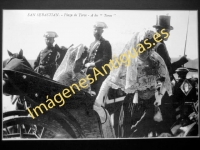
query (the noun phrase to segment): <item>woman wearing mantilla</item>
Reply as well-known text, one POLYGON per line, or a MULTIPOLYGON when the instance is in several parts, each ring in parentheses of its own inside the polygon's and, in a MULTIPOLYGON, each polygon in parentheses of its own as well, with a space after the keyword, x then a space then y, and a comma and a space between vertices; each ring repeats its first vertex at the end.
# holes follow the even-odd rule
POLYGON ((142 30, 144 31, 134 33, 132 38, 126 45, 121 54, 118 58, 127 59, 128 56, 130 61, 130 64, 121 63, 118 68, 112 68, 110 74, 103 83, 101 87, 98 95, 96 98, 94 106, 94 111, 95 109, 102 118, 107 117, 109 121, 110 117, 108 113, 107 115, 102 107, 105 105, 104 98, 107 94, 110 88, 123 90, 127 94, 125 99, 123 103, 122 110, 120 114, 119 122, 123 122, 124 133, 122 137, 146 137, 153 126, 161 120, 153 120, 155 113, 155 108, 158 108, 161 104, 161 100, 164 93, 167 92, 170 96, 172 93, 171 84, 169 74, 166 65, 164 61, 159 54, 155 52, 154 47, 156 41, 154 40, 153 35, 155 34, 153 30, 142 30), (126 55, 126 57, 122 57, 125 53, 129 55, 126 55))

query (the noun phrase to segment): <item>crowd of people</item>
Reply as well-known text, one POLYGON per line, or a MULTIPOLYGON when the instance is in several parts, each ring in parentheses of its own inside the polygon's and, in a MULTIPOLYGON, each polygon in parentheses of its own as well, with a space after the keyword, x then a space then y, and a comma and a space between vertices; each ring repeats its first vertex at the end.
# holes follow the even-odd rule
MULTIPOLYGON (((171 133, 170 128, 175 120, 173 107, 171 104, 167 107, 164 106, 165 103, 172 103, 173 99, 173 94, 171 82, 174 78, 173 75, 177 69, 189 61, 186 56, 182 56, 178 61, 171 63, 171 59, 164 41, 167 41, 173 28, 170 24, 171 17, 167 15, 157 16, 156 25, 152 25, 156 30, 146 30, 134 33, 131 39, 125 46, 122 52, 123 53, 136 48, 137 53, 139 49, 136 45, 144 43, 146 39, 153 42, 151 47, 149 48, 144 47, 143 53, 138 53, 138 56, 133 59, 130 59, 130 65, 120 64, 118 68, 112 68, 106 75, 98 77, 98 80, 91 84, 91 89, 95 94, 94 110, 105 106, 104 99, 108 93, 109 88, 120 89, 126 93, 126 97, 123 103, 124 111, 124 137, 146 137, 150 131, 157 130, 156 134, 160 134, 164 132, 171 133), (161 121, 155 121, 154 117, 155 113, 155 109, 161 111, 162 117, 161 121), (156 37, 158 42, 155 42, 154 37, 155 32, 160 35, 156 37), (167 34, 163 34, 164 31, 167 34)), ((88 49, 86 59, 84 62, 84 68, 88 68, 86 74, 93 74, 93 69, 94 67, 103 72, 101 67, 105 64, 108 64, 112 57, 112 47, 108 40, 104 39, 102 35, 107 25, 103 22, 97 22, 94 26, 94 40, 88 49)), ((34 64, 34 70, 39 73, 49 78, 53 79, 53 76, 66 53, 67 49, 54 44, 54 38, 59 37, 55 32, 48 32, 44 35, 47 46, 39 54, 34 64)), ((134 55, 134 50, 130 52, 134 55)), ((124 57, 121 59, 128 59, 124 57)))

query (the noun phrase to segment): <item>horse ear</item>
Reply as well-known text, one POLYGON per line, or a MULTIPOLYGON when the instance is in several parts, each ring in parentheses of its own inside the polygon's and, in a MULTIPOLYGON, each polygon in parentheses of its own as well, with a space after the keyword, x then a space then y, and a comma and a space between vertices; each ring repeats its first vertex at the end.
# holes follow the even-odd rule
POLYGON ((23 58, 23 50, 21 49, 19 53, 19 56, 23 58))
POLYGON ((7 50, 10 57, 12 57, 14 55, 8 50, 7 50))

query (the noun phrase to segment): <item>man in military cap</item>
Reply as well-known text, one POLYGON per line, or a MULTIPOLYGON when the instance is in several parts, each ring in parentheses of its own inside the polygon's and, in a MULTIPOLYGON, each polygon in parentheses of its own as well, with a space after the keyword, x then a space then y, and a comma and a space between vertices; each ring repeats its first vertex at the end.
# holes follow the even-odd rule
MULTIPOLYGON (((90 48, 89 46, 88 54, 87 58, 85 62, 85 67, 89 68, 88 69, 86 73, 91 75, 92 78, 94 74, 93 71, 93 67, 97 68, 99 71, 103 73, 102 66, 109 63, 109 62, 112 57, 112 52, 110 43, 102 37, 103 29, 108 27, 107 26, 104 22, 97 22, 94 26, 94 32, 93 32, 95 39, 95 41, 91 43, 90 48)), ((92 85, 91 83, 91 88, 96 94, 97 95, 100 89, 102 83, 105 79, 109 73, 108 71, 108 74, 103 76, 100 75, 96 78, 98 78, 92 85)))
POLYGON ((49 31, 44 34, 45 40, 47 47, 40 52, 35 62, 34 63, 34 70, 39 73, 46 77, 50 78, 52 79, 56 70, 60 64, 63 58, 65 53, 66 53, 66 50, 63 46, 61 50, 57 44, 55 46, 53 45, 55 40, 53 39, 59 36, 57 34, 56 32, 49 31))

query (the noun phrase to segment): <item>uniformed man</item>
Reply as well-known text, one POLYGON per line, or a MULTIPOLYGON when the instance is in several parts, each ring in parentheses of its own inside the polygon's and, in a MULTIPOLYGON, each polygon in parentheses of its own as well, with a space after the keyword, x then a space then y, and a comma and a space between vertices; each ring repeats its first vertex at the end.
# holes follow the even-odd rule
POLYGON ((65 53, 66 53, 66 49, 64 50, 60 48, 59 47, 57 44, 55 46, 53 45, 55 40, 53 39, 59 36, 57 34, 56 32, 49 31, 44 34, 45 40, 47 47, 40 52, 35 62, 34 63, 34 70, 39 73, 46 77, 50 78, 52 79, 56 70, 60 64, 63 58, 65 53))
POLYGON ((157 16, 157 20, 156 25, 152 26, 155 28, 156 28, 158 34, 159 33, 161 35, 160 39, 157 40, 161 42, 158 42, 155 48, 156 48, 156 51, 164 60, 168 69, 171 79, 173 79, 173 76, 172 76, 175 72, 177 68, 181 67, 183 65, 188 62, 188 58, 187 60, 186 55, 182 57, 178 61, 171 63, 171 59, 168 52, 167 48, 164 42, 165 41, 167 41, 170 35, 170 31, 174 29, 173 28, 170 24, 170 21, 171 17, 167 15, 159 15, 161 16, 157 16), (168 34, 168 36, 165 34, 163 34, 164 32, 168 34))
MULTIPOLYGON (((104 73, 102 66, 109 63, 109 62, 112 57, 112 52, 110 43, 102 37, 102 34, 105 28, 107 28, 107 25, 103 22, 97 22, 94 26, 94 33, 95 41, 91 43, 90 48, 89 46, 88 54, 87 58, 85 62, 85 67, 89 68, 88 69, 86 73, 91 75, 92 78, 94 74, 93 71, 93 67, 97 68, 101 73, 104 73)), ((104 76, 99 75, 98 74, 97 79, 92 85, 91 83, 91 88, 98 96, 98 93, 100 89, 102 83, 105 79, 109 73, 108 71, 108 74, 104 74, 104 76)), ((108 70, 109 72, 109 69, 108 70)))

